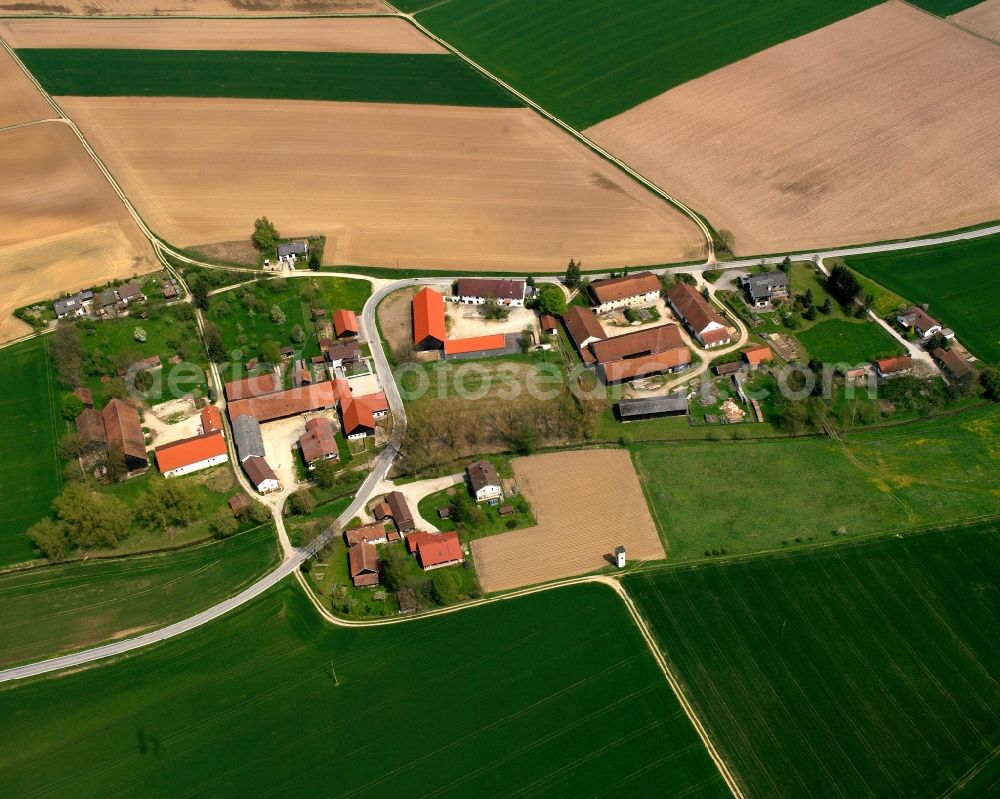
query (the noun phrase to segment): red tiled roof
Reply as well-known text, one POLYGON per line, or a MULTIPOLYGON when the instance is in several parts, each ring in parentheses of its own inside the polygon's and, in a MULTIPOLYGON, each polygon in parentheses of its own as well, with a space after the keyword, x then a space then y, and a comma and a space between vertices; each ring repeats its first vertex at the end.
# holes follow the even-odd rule
POLYGON ((723 327, 701 333, 701 339, 706 346, 711 346, 715 344, 725 343, 729 341, 731 337, 728 328, 723 327))
POLYGON ((222 430, 222 420, 221 413, 217 407, 213 405, 207 405, 200 414, 202 424, 203 432, 207 433, 213 431, 222 430))
POLYGON ((328 419, 321 417, 317 417, 308 421, 305 426, 307 432, 298 439, 304 460, 310 464, 317 460, 338 454, 338 448, 332 423, 328 419))
POLYGON ((387 539, 387 533, 384 524, 380 522, 376 522, 344 531, 346 543, 350 546, 363 542, 373 543, 387 539))
POLYGON ((540 326, 543 331, 553 330, 557 328, 557 323, 556 318, 548 314, 540 314, 540 326))
POLYGON ((350 390, 346 380, 337 380, 305 385, 295 388, 254 398, 230 402, 227 409, 231 420, 245 413, 260 422, 264 422, 310 411, 334 407, 350 390))
POLYGON ((221 431, 215 431, 161 446, 155 449, 156 461, 160 472, 164 473, 216 457, 227 455, 227 449, 221 431))
POLYGON ((444 304, 444 299, 442 295, 428 287, 425 287, 414 296, 412 303, 414 343, 420 345, 427 339, 432 339, 442 343, 446 340, 446 334, 444 304))
POLYGON ((587 349, 583 348, 583 343, 591 338, 602 340, 607 337, 600 322, 591 310, 578 306, 571 306, 566 312, 563 317, 570 335, 585 361, 593 362, 593 358, 587 349))
POLYGON ((759 345, 743 348, 741 351, 747 362, 751 365, 758 365, 763 362, 772 360, 773 357, 770 348, 764 345, 759 345))
POLYGON ((630 358, 602 363, 601 368, 604 373, 606 382, 617 382, 659 373, 678 366, 691 363, 691 353, 685 346, 636 358, 630 358))
POLYGON ((909 356, 898 356, 890 358, 878 360, 876 364, 880 372, 884 374, 906 371, 913 367, 913 359, 909 356))
POLYGON ((500 333, 459 339, 447 339, 444 344, 444 351, 446 355, 462 354, 483 351, 502 349, 506 347, 506 340, 504 335, 500 333))
POLYGON ((378 558, 376 546, 363 542, 352 547, 349 551, 349 559, 350 571, 353 582, 358 587, 374 585, 378 584, 378 558))
POLYGON ((138 415, 134 408, 117 398, 112 398, 105 407, 102 412, 106 435, 109 445, 120 448, 125 455, 138 459, 146 460, 145 440, 138 415))
POLYGON ((366 405, 373 414, 389 410, 389 406, 388 401, 384 392, 377 392, 371 394, 354 396, 355 400, 366 405))
POLYGON ((653 354, 684 347, 679 328, 673 324, 667 324, 592 343, 590 348, 599 363, 603 363, 653 354))
POLYGON ((102 412, 87 407, 76 419, 77 436, 81 445, 86 446, 93 443, 106 443, 106 434, 102 412))
POLYGON ((426 569, 432 567, 463 560, 463 556, 457 532, 450 531, 443 533, 437 533, 417 532, 407 535, 407 540, 410 551, 418 557, 422 567, 426 569))
POLYGON ((225 387, 225 393, 228 401, 243 400, 262 396, 276 392, 282 388, 278 374, 274 371, 228 383, 225 387))
POLYGON ((689 284, 680 282, 668 291, 668 297, 671 303, 683 317, 689 327, 695 332, 700 334, 714 322, 726 328, 726 321, 716 312, 712 308, 699 291, 689 284))
POLYGON ((642 272, 632 275, 616 278, 592 281, 588 287, 593 296, 600 304, 622 300, 637 296, 660 291, 661 285, 658 277, 651 272, 642 272))
POLYGON ((355 313, 351 310, 339 309, 334 312, 333 317, 333 324, 337 336, 350 335, 357 335, 359 332, 359 324, 355 313))
POLYGON ((945 350, 942 348, 936 348, 933 353, 933 357, 956 379, 962 379, 972 372, 972 368, 969 363, 953 350, 945 350))
POLYGON ((344 399, 341 405, 341 413, 345 435, 351 435, 363 430, 375 430, 375 421, 369 406, 355 398, 350 397, 344 399))

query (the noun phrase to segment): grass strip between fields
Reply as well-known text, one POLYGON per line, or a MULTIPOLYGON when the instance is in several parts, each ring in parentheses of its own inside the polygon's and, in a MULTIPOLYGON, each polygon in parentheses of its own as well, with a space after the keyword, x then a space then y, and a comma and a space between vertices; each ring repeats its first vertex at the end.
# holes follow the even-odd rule
MULTIPOLYGON (((189 51, 114 49, 19 49, 18 55, 51 95, 96 96, 162 96, 344 101, 494 107, 518 107, 520 102, 496 84, 484 78, 453 55, 421 54, 335 53, 240 51, 189 51)), ((281 118, 276 115, 275 124, 281 124, 281 118)))

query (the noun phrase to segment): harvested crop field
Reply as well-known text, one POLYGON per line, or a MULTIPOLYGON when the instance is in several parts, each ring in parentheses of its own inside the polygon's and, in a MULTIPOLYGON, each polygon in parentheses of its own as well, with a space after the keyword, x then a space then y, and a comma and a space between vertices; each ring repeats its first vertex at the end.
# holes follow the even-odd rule
POLYGON ((157 266, 150 246, 68 126, 57 123, 46 124, 0 132, 0 174, 5 175, 0 187, 0 217, 8 223, 0 232, 0 341, 7 341, 29 331, 28 326, 10 316, 13 310, 28 303, 118 278, 155 270, 157 266))
POLYGON ((392 10, 380 0, 3 0, 0 4, 0 13, 6 16, 26 15, 35 16, 42 14, 84 16, 89 17, 109 15, 114 16, 213 16, 282 15, 311 15, 327 13, 384 13, 392 10))
POLYGON ((1000 48, 901 3, 890 2, 769 50, 670 91, 586 131, 594 140, 707 216, 716 227, 733 230, 737 252, 775 252, 906 237, 995 219, 1000 213, 1000 128, 990 112, 1000 91, 1000 48))
POLYGON ((403 20, 396 18, 341 18, 307 19, 79 19, 53 18, 9 19, 0 21, 0 35, 14 48, 107 48, 185 50, 226 50, 402 53, 421 54, 444 53, 444 49, 403 20))
POLYGON ((986 0, 950 17, 951 20, 978 33, 1000 41, 1000 0, 986 0))
POLYGON ((23 123, 54 117, 55 113, 38 90, 6 50, 0 48, 0 128, 23 123))
POLYGON ((681 260, 701 252, 701 239, 694 224, 530 110, 350 103, 121 97, 60 99, 151 227, 174 245, 189 246, 242 239, 263 210, 284 235, 326 234, 325 260, 328 264, 511 271, 562 271, 570 256, 580 259, 587 268, 681 260), (246 167, 247 163, 267 164, 267 176, 246 167), (296 125, 277 125, 278 119, 295 117, 296 125))
POLYGON ((588 573, 609 566, 615 547, 624 544, 629 561, 663 559, 665 554, 629 455, 626 450, 588 450, 584 451, 550 453, 515 459, 512 463, 517 482, 530 504, 538 522, 537 526, 474 540, 472 550, 483 591, 492 592, 588 573))

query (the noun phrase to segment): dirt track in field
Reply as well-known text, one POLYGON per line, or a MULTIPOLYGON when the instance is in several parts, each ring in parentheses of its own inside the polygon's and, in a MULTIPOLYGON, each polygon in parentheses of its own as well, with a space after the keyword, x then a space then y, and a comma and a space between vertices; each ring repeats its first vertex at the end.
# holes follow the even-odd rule
POLYGON ((1000 41, 1000 0, 986 0, 948 18, 978 33, 1000 41))
POLYGON ((588 267, 661 263, 701 252, 699 231, 692 222, 623 176, 619 171, 529 110, 348 103, 167 98, 60 98, 60 103, 79 125, 151 228, 173 245, 188 246, 245 238, 254 219, 265 213, 285 235, 326 234, 326 264, 502 271, 561 271, 572 256, 588 267))
POLYGON ((22 15, 33 16, 43 14, 85 16, 164 16, 244 16, 256 14, 265 15, 308 15, 330 13, 386 13, 393 10, 379 0, 0 0, 0 13, 6 16, 22 15))
POLYGON ((665 554, 629 455, 625 450, 588 450, 544 454, 513 460, 513 468, 522 492, 530 501, 538 526, 474 540, 472 548, 480 582, 486 592, 509 589, 592 572, 611 565, 609 559, 618 545, 625 545, 627 560, 663 559, 665 554))
POLYGON ((114 279, 154 270, 158 268, 149 245, 68 126, 54 122, 0 133, 0 217, 5 223, 0 229, 0 343, 31 331, 28 326, 9 315, 19 306, 114 279))
POLYGON ((911 7, 892 1, 798 39, 792 40, 670 91, 586 131, 598 143, 708 217, 716 227, 734 231, 737 252, 750 253, 826 247, 904 237, 956 228, 1000 217, 1000 132, 996 112, 1000 86, 1000 48, 911 7))
POLYGON ((261 50, 435 54, 445 50, 404 21, 396 18, 247 19, 75 19, 11 19, 0 21, 0 34, 13 48, 106 48, 200 50, 261 50))
POLYGON ((17 124, 55 117, 55 112, 43 98, 41 94, 7 52, 0 48, 0 128, 17 124))

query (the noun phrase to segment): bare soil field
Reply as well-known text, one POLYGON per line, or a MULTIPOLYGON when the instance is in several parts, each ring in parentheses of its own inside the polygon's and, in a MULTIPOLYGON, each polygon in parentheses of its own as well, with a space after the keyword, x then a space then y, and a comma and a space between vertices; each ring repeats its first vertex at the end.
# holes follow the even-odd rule
POLYGON ((609 164, 529 110, 354 103, 119 97, 60 99, 153 229, 174 245, 191 246, 245 238, 254 219, 265 212, 284 235, 326 234, 326 264, 501 271, 562 271, 570 257, 581 259, 585 268, 662 263, 699 255, 701 239, 694 223, 635 184, 609 164), (246 164, 267 164, 266 177, 246 164))
POLYGON ((0 49, 0 128, 57 116, 54 111, 6 50, 0 49))
POLYGON ((615 547, 624 544, 629 561, 665 558, 665 553, 628 453, 623 450, 589 450, 585 451, 550 453, 515 459, 512 465, 523 494, 528 498, 538 522, 537 526, 475 540, 472 549, 480 581, 485 592, 504 590, 587 573, 609 566, 615 547))
POLYGON ((750 254, 860 243, 952 229, 1000 217, 1000 127, 992 110, 1000 93, 1000 48, 905 4, 889 2, 797 39, 782 44, 672 90, 588 130, 587 135, 706 215, 716 227, 733 230, 737 252, 750 254))
POLYGON ((263 15, 305 15, 339 13, 385 13, 392 10, 380 0, 0 0, 0 13, 6 16, 22 15, 33 16, 44 14, 75 16, 193 16, 197 17, 263 15))
POLYGON ((156 270, 157 266, 151 248, 103 177, 67 125, 49 123, 0 133, 0 218, 6 223, 0 230, 0 343, 30 331, 28 327, 10 315, 14 309, 25 304, 114 279, 156 270))
POLYGON ((298 51, 315 52, 362 52, 424 54, 445 53, 444 49, 403 20, 396 18, 344 18, 306 19, 71 19, 53 18, 11 19, 0 21, 0 34, 13 48, 126 48, 130 49, 298 51))
POLYGON ((948 18, 957 23, 978 33, 1000 41, 1000 0, 986 0, 948 18))
POLYGON ((413 297, 419 289, 411 287, 392 292, 382 300, 377 309, 378 323, 384 339, 396 358, 412 350, 413 328, 411 306, 413 297))

